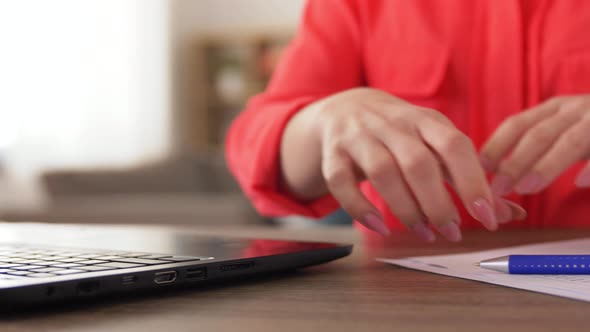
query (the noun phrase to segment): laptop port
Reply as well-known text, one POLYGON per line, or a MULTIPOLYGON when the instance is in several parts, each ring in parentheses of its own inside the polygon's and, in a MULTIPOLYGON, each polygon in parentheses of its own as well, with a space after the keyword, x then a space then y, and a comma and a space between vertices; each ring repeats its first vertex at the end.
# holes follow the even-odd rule
POLYGON ((177 277, 177 272, 175 271, 165 271, 163 272, 159 272, 155 273, 154 280, 155 284, 166 284, 171 283, 175 281, 177 277))
POLYGON ((121 278, 121 282, 123 285, 134 284, 137 280, 138 279, 137 276, 133 275, 126 275, 121 278))
POLYGON ((242 270, 248 269, 254 266, 254 262, 250 261, 249 262, 245 262, 230 264, 221 266, 220 269, 223 272, 242 270))
POLYGON ((80 282, 77 287, 76 292, 79 295, 85 296, 92 295, 96 294, 98 292, 100 285, 98 281, 86 281, 84 282, 80 282))
POLYGON ((186 279, 189 280, 194 281, 201 280, 205 280, 207 276, 207 272, 206 268, 202 267, 203 268, 193 268, 187 269, 186 274, 186 279))

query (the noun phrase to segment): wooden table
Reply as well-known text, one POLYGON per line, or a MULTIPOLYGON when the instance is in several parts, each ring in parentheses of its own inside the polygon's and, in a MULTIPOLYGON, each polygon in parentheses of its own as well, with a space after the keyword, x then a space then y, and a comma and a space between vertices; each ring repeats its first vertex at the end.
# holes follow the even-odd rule
MULTIPOLYGON (((286 230, 261 228, 187 228, 183 226, 183 234, 222 234, 259 235, 269 237, 345 241, 356 242, 354 255, 341 260, 289 274, 258 278, 230 285, 202 288, 153 296, 135 297, 67 307, 59 306, 40 312, 29 312, 0 318, 0 331, 140 331, 144 332, 215 331, 280 331, 495 331, 551 331, 588 330, 590 304, 541 294, 399 268, 378 263, 373 259, 376 254, 392 257, 469 251, 543 241, 590 236, 590 230, 536 230, 466 233, 464 241, 459 245, 441 242, 431 245, 420 243, 408 234, 395 237, 383 245, 365 246, 359 234, 349 229, 286 230)), ((95 239, 109 240, 113 244, 131 234, 137 239, 144 238, 153 245, 161 232, 177 232, 177 227, 134 226, 85 226, 81 229, 95 239)), ((0 225, 1 237, 9 236, 46 237, 50 234, 58 241, 68 237, 76 226, 0 225)))

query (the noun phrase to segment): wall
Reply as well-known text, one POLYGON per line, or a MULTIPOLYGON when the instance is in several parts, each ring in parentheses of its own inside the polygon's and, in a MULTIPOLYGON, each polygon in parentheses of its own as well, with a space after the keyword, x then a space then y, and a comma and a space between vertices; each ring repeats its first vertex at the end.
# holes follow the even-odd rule
POLYGON ((33 204, 42 200, 42 193, 37 187, 37 175, 49 168, 73 168, 132 165, 167 154, 171 144, 171 129, 170 86, 168 0, 51 0, 20 0, 15 1, 0 1, 0 116, 0 132, 9 133, 0 135, 0 161, 4 162, 5 172, 0 187, 0 203, 6 205, 16 201, 33 204))
POLYGON ((272 31, 277 28, 295 30, 304 0, 42 0, 19 0, 15 1, 0 1, 0 73, 0 162, 4 162, 5 176, 0 176, 0 206, 42 206, 46 200, 36 180, 39 173, 49 168, 59 168, 133 165, 147 159, 195 148, 187 141, 199 136, 201 132, 192 132, 193 124, 203 120, 194 111, 199 102, 198 80, 202 75, 196 68, 199 60, 196 48, 197 41, 205 35, 216 33, 254 31, 272 31))
POLYGON ((199 68, 200 57, 197 48, 198 41, 206 36, 230 34, 244 34, 273 31, 277 29, 295 31, 298 23, 305 0, 171 0, 170 18, 174 76, 173 82, 175 117, 176 146, 181 150, 193 150, 201 148, 193 143, 206 140, 207 134, 207 128, 202 125, 208 121, 205 114, 194 112, 202 107, 203 92, 197 88, 203 84, 199 81, 203 76, 199 68))

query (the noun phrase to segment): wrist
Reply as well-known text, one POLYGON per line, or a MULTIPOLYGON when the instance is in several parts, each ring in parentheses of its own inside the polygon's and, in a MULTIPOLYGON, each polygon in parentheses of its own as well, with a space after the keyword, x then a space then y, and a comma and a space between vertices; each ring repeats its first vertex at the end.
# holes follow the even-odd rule
POLYGON ((281 190, 303 201, 309 201, 321 197, 327 193, 321 172, 321 126, 318 119, 318 113, 321 107, 316 102, 305 107, 298 112, 290 119, 285 128, 282 137, 280 149, 280 167, 281 171, 280 182, 281 190))

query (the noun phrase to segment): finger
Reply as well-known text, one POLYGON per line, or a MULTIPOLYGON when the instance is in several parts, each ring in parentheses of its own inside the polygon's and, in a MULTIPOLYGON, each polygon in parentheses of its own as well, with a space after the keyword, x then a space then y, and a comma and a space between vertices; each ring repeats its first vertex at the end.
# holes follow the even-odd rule
MULTIPOLYGON (((498 222, 503 223, 513 220, 519 220, 526 216, 526 211, 520 206, 512 202, 504 200, 499 197, 494 197, 494 209, 498 222)), ((432 119, 452 129, 457 130, 451 121, 438 111, 431 109, 416 107, 432 119)), ((435 152, 435 157, 438 157, 443 173, 444 178, 455 191, 457 191, 457 187, 454 182, 449 171, 446 166, 444 161, 435 152)), ((483 183, 487 185, 487 181, 483 183)))
MULTIPOLYGON (((494 209, 498 223, 501 224, 509 222, 513 220, 521 220, 525 218, 527 214, 525 209, 519 205, 513 202, 504 199, 498 196, 494 196, 494 209)), ((453 189, 457 193, 456 187, 454 184, 448 171, 444 166, 443 169, 443 174, 445 179, 453 189)))
POLYGON ((558 97, 550 100, 537 106, 516 115, 511 116, 502 123, 482 147, 480 155, 481 162, 488 172, 494 172, 502 159, 506 157, 521 138, 529 129, 540 121, 556 112, 562 100, 558 97))
POLYGON ((448 192, 444 186, 444 182, 440 166, 430 150, 426 147, 414 130, 397 124, 392 126, 394 134, 387 135, 378 130, 377 135, 392 153, 400 169, 404 179, 429 223, 433 225, 441 234, 451 241, 461 241, 461 233, 458 226, 460 222, 459 215, 452 201, 448 192))
POLYGON ((350 155, 353 160, 360 168, 372 185, 386 202, 393 213, 407 228, 411 230, 420 238, 428 242, 433 242, 436 238, 435 234, 428 227, 424 220, 423 214, 419 206, 413 197, 403 178, 400 170, 390 151, 381 142, 374 138, 366 137, 357 141, 349 150, 350 155))
MULTIPOLYGON (((495 188, 500 191, 495 194, 502 195, 511 192, 513 184, 518 182, 531 167, 540 160, 543 156, 552 146, 559 139, 560 135, 579 120, 579 116, 573 112, 563 112, 554 115, 542 120, 525 133, 508 158, 500 162, 496 176, 494 179, 495 188)), ((519 188, 515 190, 520 193, 519 188)))
POLYGON ((419 123, 418 128, 421 136, 442 161, 450 176, 455 189, 469 213, 489 230, 495 230, 498 226, 497 218, 494 206, 494 199, 475 149, 470 139, 454 127, 444 125, 425 116, 419 123))
POLYGON ((370 203, 360 191, 357 184, 357 179, 354 173, 352 161, 344 152, 337 150, 332 150, 324 152, 322 164, 322 172, 327 184, 328 188, 334 197, 349 214, 356 220, 368 228, 384 236, 390 235, 390 232, 377 209, 370 203))
POLYGON ((516 186, 521 194, 532 194, 538 192, 543 189, 559 175, 569 167, 586 156, 590 150, 590 139, 588 139, 588 132, 590 132, 590 116, 584 116, 573 126, 563 134, 553 146, 541 159, 537 164, 532 167, 530 172, 522 178, 516 186))

